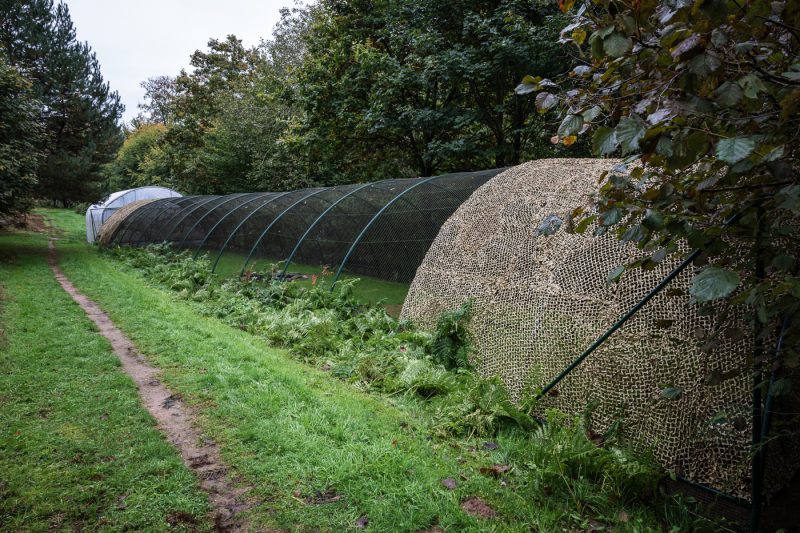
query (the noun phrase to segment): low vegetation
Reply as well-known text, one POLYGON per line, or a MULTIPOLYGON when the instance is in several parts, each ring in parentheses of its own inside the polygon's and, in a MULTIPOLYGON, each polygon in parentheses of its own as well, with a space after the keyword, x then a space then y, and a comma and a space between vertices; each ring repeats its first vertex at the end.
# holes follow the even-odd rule
MULTIPOLYGON (((247 519, 253 527, 332 531, 366 528, 381 531, 457 530, 462 531, 512 531, 613 528, 618 531, 719 530, 719 526, 699 517, 691 499, 667 495, 659 488, 660 470, 645 457, 630 452, 613 431, 599 436, 590 429, 590 417, 569 417, 552 411, 542 425, 511 403, 502 384, 473 375, 469 343, 462 327, 468 307, 445 315, 435 332, 422 332, 387 315, 382 308, 353 298, 351 281, 335 291, 286 283, 220 280, 207 274, 207 263, 161 247, 100 253, 83 243, 80 217, 65 210, 47 210, 57 241, 61 266, 79 290, 100 304, 151 363, 163 369, 162 382, 201 413, 198 421, 203 432, 219 444, 222 456, 236 478, 252 487, 247 519)), ((3 524, 66 528, 209 529, 205 504, 196 484, 139 406, 135 390, 89 322, 56 284, 44 261, 46 237, 34 234, 2 233, 1 240, 4 308, 0 316, 5 336, 0 351, 4 370, 0 378, 3 423, 0 510, 3 524)))
MULTIPOLYGON (((491 520, 513 529, 535 524, 543 529, 613 525, 623 530, 661 529, 665 525, 694 530, 719 527, 694 514, 692 500, 661 493, 658 482, 663 473, 648 459, 632 453, 613 431, 598 436, 589 425, 590 416, 573 418, 551 411, 543 425, 513 403, 500 380, 479 378, 470 368, 474 359, 464 324, 469 316, 469 305, 445 314, 433 332, 423 332, 386 314, 381 307, 363 303, 353 297, 354 279, 337 285, 337 289, 255 280, 219 280, 208 274, 208 262, 162 245, 143 249, 115 248, 107 253, 140 273, 147 282, 173 292, 199 313, 267 340, 270 344, 287 349, 292 358, 316 368, 399 409, 405 429, 428 440, 437 454, 459 464, 458 472, 439 479, 440 487, 469 487, 461 496, 471 493, 488 507, 484 519, 499 512, 491 520), (475 478, 494 483, 474 485, 475 478)), ((440 516, 430 523, 451 523, 440 516)))

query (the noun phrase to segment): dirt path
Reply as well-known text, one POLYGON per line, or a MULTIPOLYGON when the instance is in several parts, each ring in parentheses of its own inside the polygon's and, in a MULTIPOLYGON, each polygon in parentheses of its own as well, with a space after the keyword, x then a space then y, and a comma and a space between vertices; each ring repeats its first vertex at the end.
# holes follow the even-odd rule
POLYGON ((218 446, 195 428, 195 412, 158 381, 160 370, 148 364, 129 339, 96 304, 77 290, 58 266, 54 240, 49 240, 48 262, 62 288, 77 302, 99 329, 100 333, 109 340, 125 371, 136 382, 143 405, 158 422, 158 427, 180 452, 184 462, 198 477, 202 489, 207 493, 214 515, 215 530, 225 532, 248 531, 248 526, 238 514, 252 506, 244 499, 248 488, 233 483, 227 476, 227 468, 221 460, 218 446))

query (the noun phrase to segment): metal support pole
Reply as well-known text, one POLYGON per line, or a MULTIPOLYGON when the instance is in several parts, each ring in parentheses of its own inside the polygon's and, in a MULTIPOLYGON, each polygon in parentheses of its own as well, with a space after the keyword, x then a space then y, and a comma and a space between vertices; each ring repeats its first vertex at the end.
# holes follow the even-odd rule
POLYGON ((621 327, 678 275, 700 255, 701 251, 700 249, 694 251, 686 258, 636 304, 632 307, 605 332, 599 337, 582 353, 554 379, 537 394, 537 399, 542 398, 579 365, 593 352, 621 327))
POLYGON ((289 211, 307 199, 330 189, 331 188, 321 188, 306 195, 292 204, 283 211, 274 219, 271 222, 262 232, 252 247, 244 262, 240 273, 240 277, 244 275, 244 272, 254 252, 262 240, 273 226, 277 222, 289 211))
MULTIPOLYGON (((194 258, 197 258, 200 252, 210 237, 214 232, 227 218, 240 209, 260 199, 264 199, 266 196, 266 201, 260 206, 256 208, 256 211, 276 198, 275 196, 270 195, 274 193, 264 193, 246 201, 230 210, 217 221, 207 233, 195 251, 194 258)), ((277 197, 283 196, 282 195, 278 195, 277 197)))
MULTIPOLYGON (((186 211, 190 212, 194 209, 218 198, 218 196, 212 195, 193 196, 195 202, 190 205, 183 207, 167 219, 167 221, 160 225, 163 227, 170 227, 170 232, 173 227, 171 223, 177 218, 183 219, 181 215, 185 215, 186 211)), ((152 219, 145 231, 148 234, 156 219, 152 219)), ((166 237, 169 235, 164 235, 162 239, 158 239, 158 242, 166 242, 166 237)))
MULTIPOLYGON (((764 341, 760 334, 758 317, 754 311, 753 318, 753 352, 752 401, 752 418, 751 422, 752 438, 751 487, 751 506, 750 531, 754 533, 758 531, 761 513, 763 494, 763 481, 764 477, 763 466, 758 449, 761 442, 761 430, 763 422, 762 397, 764 341)), ((761 222, 763 215, 763 209, 759 206, 756 216, 756 224, 754 235, 755 276, 758 283, 765 278, 765 266, 761 252, 761 241, 762 235, 761 222)))
POLYGON ((247 194, 236 194, 228 197, 223 201, 211 208, 194 223, 184 235, 179 243, 178 248, 183 248, 185 242, 188 237, 197 227, 200 223, 212 213, 219 208, 235 200, 239 199, 244 196, 247 196, 247 194))
MULTIPOLYGON (((263 208, 282 197, 297 191, 289 191, 278 195, 269 199, 240 221, 239 223, 228 236, 226 240, 221 247, 212 267, 212 273, 214 273, 217 266, 228 245, 241 227, 252 217, 263 208)), ((202 249, 199 247, 195 255, 196 256, 199 252, 202 249)), ((205 244, 208 235, 201 245, 201 247, 205 244)), ((214 228, 208 233, 210 234, 216 228, 214 228)))
MULTIPOLYGON (((702 253, 703 249, 696 249, 688 256, 660 282, 652 289, 636 304, 632 307, 623 315, 604 333, 597 339, 583 352, 535 396, 537 400, 542 398, 579 365, 644 306, 648 302, 662 290, 678 275, 698 257, 702 253)), ((727 219, 723 225, 724 228, 740 218, 743 211, 727 219)))
MULTIPOLYGON (((213 197, 190 208, 186 213, 170 226, 168 230, 163 233, 165 241, 173 242, 172 239, 173 234, 184 221, 192 214, 199 209, 215 201, 219 202, 216 205, 212 206, 210 210, 206 212, 206 214, 212 210, 221 203, 224 203, 228 199, 224 196, 213 196, 213 197)), ((239 198, 245 194, 243 193, 232 195, 239 198)))
POLYGON ((400 192, 380 209, 370 220, 364 227, 353 242, 342 260, 332 281, 330 290, 333 291, 338 280, 351 254, 369 229, 380 216, 392 205, 400 199, 407 193, 412 190, 431 181, 443 177, 441 176, 434 176, 422 180, 400 192))
POLYGON ((284 269, 280 275, 280 279, 284 279, 293 258, 306 238, 322 218, 326 215, 342 201, 359 191, 367 187, 374 185, 374 183, 367 183, 345 194, 334 202, 328 207, 312 222, 304 233, 300 238, 285 262, 284 269))

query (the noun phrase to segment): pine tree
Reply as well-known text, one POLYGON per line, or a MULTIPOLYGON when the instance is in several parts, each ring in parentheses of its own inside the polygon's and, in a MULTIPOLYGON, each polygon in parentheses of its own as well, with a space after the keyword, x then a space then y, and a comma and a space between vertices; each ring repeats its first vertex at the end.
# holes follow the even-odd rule
POLYGON ((40 119, 46 132, 45 141, 42 146, 45 156, 37 170, 39 196, 68 205, 73 202, 92 200, 98 198, 103 178, 100 172, 102 165, 111 160, 122 141, 122 134, 118 123, 124 108, 117 93, 112 91, 101 75, 99 62, 88 44, 79 42, 66 4, 54 5, 53 0, 0 0, 0 42, 12 64, 34 81, 34 92, 40 103, 40 119))
POLYGON ((0 139, 0 219, 6 219, 30 208, 34 191, 37 183, 35 173, 42 155, 38 148, 41 144, 43 135, 38 112, 39 103, 34 99, 31 89, 32 83, 8 62, 8 58, 0 51, 0 139))

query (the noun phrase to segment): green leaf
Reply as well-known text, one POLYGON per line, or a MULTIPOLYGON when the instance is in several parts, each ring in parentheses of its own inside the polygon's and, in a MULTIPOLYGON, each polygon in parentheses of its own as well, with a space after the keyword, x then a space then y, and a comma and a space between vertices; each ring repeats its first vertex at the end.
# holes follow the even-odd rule
POLYGON ((702 53, 691 59, 689 63, 689 70, 693 73, 701 77, 706 77, 710 74, 715 71, 721 66, 721 62, 715 55, 708 53, 702 53))
POLYGON ((800 185, 789 185, 778 191, 776 198, 779 202, 778 207, 784 209, 791 210, 796 214, 800 214, 800 185))
POLYGON ((755 149, 756 145, 755 141, 750 137, 735 137, 721 140, 717 143, 716 150, 716 156, 721 160, 731 165, 733 165, 745 159, 751 155, 755 149))
POLYGON ((623 265, 618 266, 608 273, 607 280, 608 284, 615 283, 613 282, 617 282, 626 269, 623 265))
POLYGON ((532 92, 539 90, 539 84, 521 83, 515 89, 515 93, 518 95, 526 95, 532 92))
POLYGON ((714 425, 726 422, 728 418, 728 413, 725 411, 718 411, 713 415, 709 421, 709 424, 714 425))
POLYGON ((664 220, 663 216, 660 212, 651 209, 647 209, 646 214, 642 221, 642 225, 651 230, 657 230, 664 225, 664 220))
POLYGON ((601 156, 611 154, 616 150, 618 143, 616 133, 614 129, 604 126, 597 128, 593 136, 592 144, 594 153, 601 156))
POLYGON ((723 107, 732 107, 738 104, 743 95, 742 89, 737 83, 726 81, 718 87, 714 92, 714 96, 718 104, 723 107))
POLYGON ((554 95, 548 92, 542 92, 536 95, 535 102, 536 108, 539 113, 543 113, 555 106, 558 102, 558 98, 554 95))
POLYGON ((586 110, 581 114, 585 122, 591 122, 601 114, 602 110, 600 106, 596 105, 586 110))
POLYGON ((770 266, 779 270, 790 272, 794 267, 795 263, 795 259, 792 255, 785 253, 781 253, 773 258, 770 264, 770 266))
POLYGON ((633 43, 630 37, 619 32, 613 32, 603 40, 603 48, 607 55, 613 58, 621 57, 632 49, 633 43))
POLYGON ((646 125, 640 118, 635 117, 623 117, 619 122, 615 130, 617 139, 624 153, 630 153, 638 151, 639 147, 639 141, 645 136, 646 130, 646 125))
POLYGON ((622 211, 616 207, 612 207, 601 214, 601 221, 604 226, 610 226, 615 224, 619 222, 622 218, 622 211))
POLYGON ((740 279, 738 274, 728 269, 713 266, 709 266, 702 270, 694 279, 689 292, 697 302, 703 303, 723 298, 731 294, 739 285, 740 279))
POLYGON ((760 92, 766 92, 767 89, 762 80, 754 74, 750 74, 742 78, 738 82, 747 98, 753 99, 757 98, 760 92))
POLYGON ((672 400, 677 399, 681 397, 684 391, 682 389, 675 387, 667 387, 661 390, 661 395, 665 398, 672 400))
POLYGON ((575 227, 574 231, 578 234, 583 234, 590 224, 592 224, 596 220, 597 216, 596 215, 592 215, 582 219, 575 227))
POLYGON ((583 126, 584 122, 582 117, 580 115, 568 114, 562 121, 558 129, 557 133, 562 137, 577 135, 583 126))

